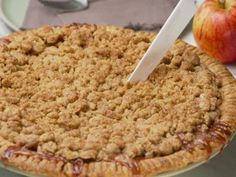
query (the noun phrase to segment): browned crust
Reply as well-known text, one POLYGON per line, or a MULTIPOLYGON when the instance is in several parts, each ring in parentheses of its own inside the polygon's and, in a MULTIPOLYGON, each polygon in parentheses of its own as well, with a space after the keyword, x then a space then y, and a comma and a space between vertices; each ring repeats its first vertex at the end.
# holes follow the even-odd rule
MULTIPOLYGON (((103 161, 99 162, 92 162, 84 163, 82 169, 77 169, 77 173, 73 172, 73 168, 78 168, 78 167, 69 162, 59 158, 53 158, 43 157, 42 155, 33 153, 19 153, 9 154, 9 158, 4 158, 4 155, 11 144, 5 140, 1 138, 0 143, 5 145, 0 149, 1 159, 4 164, 16 167, 21 170, 34 174, 55 177, 110 177, 110 176, 117 177, 122 177, 141 176, 145 177, 169 171, 177 170, 187 166, 190 164, 206 160, 209 156, 209 153, 207 149, 196 148, 191 151, 186 150, 182 150, 168 156, 145 159, 135 161, 135 164, 131 164, 125 165, 114 161, 108 162, 103 161), (135 168, 131 167, 135 165, 135 168)), ((222 87, 221 89, 223 97, 223 102, 221 106, 222 114, 220 122, 231 126, 229 128, 232 133, 236 131, 236 81, 227 69, 227 68, 198 49, 180 40, 178 40, 174 45, 180 46, 184 46, 200 56, 201 62, 207 65, 210 70, 222 79, 222 87)), ((224 142, 214 141, 209 142, 213 152, 220 150, 230 139, 232 135, 219 131, 220 135, 226 140, 224 142)))

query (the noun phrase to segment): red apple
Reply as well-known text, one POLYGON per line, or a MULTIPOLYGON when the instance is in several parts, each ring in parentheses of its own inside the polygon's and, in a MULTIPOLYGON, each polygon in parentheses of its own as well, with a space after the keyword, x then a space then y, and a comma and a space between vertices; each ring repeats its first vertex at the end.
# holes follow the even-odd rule
POLYGON ((194 37, 199 47, 208 54, 224 63, 228 63, 236 61, 236 0, 205 0, 196 13, 193 22, 193 31, 194 37))

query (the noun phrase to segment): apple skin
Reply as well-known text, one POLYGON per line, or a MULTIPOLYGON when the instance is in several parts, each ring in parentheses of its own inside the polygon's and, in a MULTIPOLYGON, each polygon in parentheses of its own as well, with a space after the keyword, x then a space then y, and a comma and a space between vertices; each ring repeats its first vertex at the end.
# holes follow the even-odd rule
POLYGON ((236 61, 236 0, 205 0, 196 13, 193 22, 193 34, 196 41, 199 47, 205 52, 211 56, 219 60, 223 63, 230 63, 236 61))

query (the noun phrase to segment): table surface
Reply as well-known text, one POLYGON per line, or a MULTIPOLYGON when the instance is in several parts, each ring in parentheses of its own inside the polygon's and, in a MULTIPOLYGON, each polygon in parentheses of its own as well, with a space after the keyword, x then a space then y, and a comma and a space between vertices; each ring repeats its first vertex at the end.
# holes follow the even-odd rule
MULTIPOLYGON (((230 145, 224 150, 224 152, 218 155, 214 158, 212 159, 208 162, 201 166, 183 174, 175 176, 176 177, 236 177, 236 149, 236 138, 234 138, 234 139, 230 145)), ((8 171, 4 169, 0 168, 0 177, 24 177, 21 175, 19 175, 8 171)), ((11 31, 6 27, 2 21, 0 21, 0 36, 3 36, 11 33, 11 31)), ((232 73, 236 76, 236 64, 232 64, 234 65, 229 65, 228 67, 232 73)))

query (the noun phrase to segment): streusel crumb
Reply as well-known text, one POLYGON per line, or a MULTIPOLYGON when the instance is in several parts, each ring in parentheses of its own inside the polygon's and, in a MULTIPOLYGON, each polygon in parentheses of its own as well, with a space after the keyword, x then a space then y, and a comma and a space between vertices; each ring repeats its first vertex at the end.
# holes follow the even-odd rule
POLYGON ((131 30, 112 27, 102 27, 83 25, 74 25, 65 27, 51 27, 47 26, 36 30, 16 34, 1 40, 0 51, 0 138, 4 140, 4 144, 25 146, 34 144, 34 151, 42 153, 52 153, 70 160, 75 159, 106 160, 120 154, 125 154, 132 158, 140 156, 152 157, 168 155, 180 150, 182 146, 179 137, 179 133, 185 141, 193 141, 197 128, 206 131, 212 121, 220 117, 219 105, 221 104, 220 82, 216 77, 204 64, 200 63, 200 58, 184 47, 180 48, 173 47, 152 74, 147 81, 127 84, 127 79, 151 43, 155 35, 150 33, 142 32, 135 32, 131 30))

